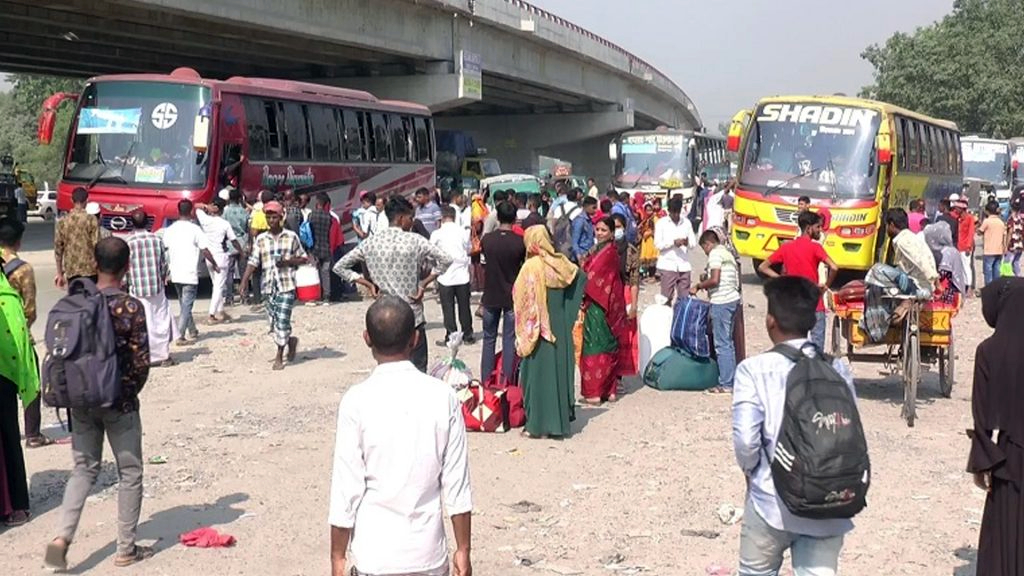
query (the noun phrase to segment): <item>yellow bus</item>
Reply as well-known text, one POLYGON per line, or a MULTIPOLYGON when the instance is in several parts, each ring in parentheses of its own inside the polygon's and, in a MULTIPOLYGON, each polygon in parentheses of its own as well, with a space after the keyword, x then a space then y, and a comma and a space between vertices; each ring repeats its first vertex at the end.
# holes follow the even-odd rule
POLYGON ((739 252, 755 260, 755 267, 783 243, 797 236, 798 198, 809 197, 812 210, 828 214, 824 246, 831 258, 843 270, 866 270, 883 259, 888 244, 881 218, 887 208, 908 208, 911 200, 924 199, 927 213, 933 214, 940 200, 961 190, 963 172, 959 130, 953 122, 935 119, 882 102, 839 96, 783 96, 762 99, 753 110, 743 110, 733 117, 726 148, 740 154, 731 238, 739 252))

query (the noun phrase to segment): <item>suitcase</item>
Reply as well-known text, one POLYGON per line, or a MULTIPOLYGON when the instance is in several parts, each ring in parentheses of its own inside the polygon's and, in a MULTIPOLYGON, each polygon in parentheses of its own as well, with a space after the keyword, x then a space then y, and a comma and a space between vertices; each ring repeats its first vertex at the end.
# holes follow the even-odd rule
POLYGON ((462 413, 468 431, 504 433, 511 428, 510 419, 510 408, 508 398, 505 390, 491 390, 486 388, 477 380, 472 380, 467 387, 457 392, 457 396, 462 405, 462 413))
POLYGON ((718 385, 719 371, 716 362, 708 358, 697 358, 681 348, 667 347, 657 352, 649 362, 643 376, 644 383, 648 386, 660 390, 702 391, 718 385))

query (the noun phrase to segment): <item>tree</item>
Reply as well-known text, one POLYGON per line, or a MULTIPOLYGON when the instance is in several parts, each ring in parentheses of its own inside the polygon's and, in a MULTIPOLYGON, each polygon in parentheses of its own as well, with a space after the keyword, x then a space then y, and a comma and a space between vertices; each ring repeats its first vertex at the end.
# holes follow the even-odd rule
POLYGON ((883 44, 870 46, 860 55, 873 66, 874 83, 862 89, 861 96, 881 100, 930 115, 955 121, 963 132, 975 132, 1005 138, 1024 135, 1024 53, 1020 48, 1020 38, 1024 28, 1024 0, 956 0, 952 13, 930 26, 919 28, 912 34, 896 33, 883 44))
POLYGON ((52 94, 58 92, 79 92, 82 85, 81 80, 25 74, 12 75, 13 87, 9 93, 0 94, 0 154, 11 153, 19 167, 31 173, 39 184, 47 180, 53 187, 61 175, 64 147, 72 115, 72 107, 66 104, 59 112, 52 144, 48 146, 40 145, 37 140, 36 132, 43 101, 52 94))

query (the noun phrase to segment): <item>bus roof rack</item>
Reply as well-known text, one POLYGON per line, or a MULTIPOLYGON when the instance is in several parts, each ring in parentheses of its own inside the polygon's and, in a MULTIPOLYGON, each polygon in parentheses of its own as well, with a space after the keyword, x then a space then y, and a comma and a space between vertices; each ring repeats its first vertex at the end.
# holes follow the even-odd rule
POLYGON ((340 97, 367 102, 378 102, 377 98, 368 92, 300 81, 243 77, 238 76, 227 79, 228 83, 252 86, 283 91, 316 95, 340 97))

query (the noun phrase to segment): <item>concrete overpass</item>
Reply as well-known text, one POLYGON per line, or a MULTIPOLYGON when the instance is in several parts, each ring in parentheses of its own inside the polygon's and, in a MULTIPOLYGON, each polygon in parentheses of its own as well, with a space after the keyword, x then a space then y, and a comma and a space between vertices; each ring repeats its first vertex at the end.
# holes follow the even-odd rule
POLYGON ((537 153, 574 160, 582 172, 604 178, 609 172, 606 145, 612 135, 628 129, 660 126, 700 127, 701 121, 693 102, 674 82, 628 51, 550 13, 517 0, 0 0, 0 69, 76 76, 145 71, 166 71, 186 65, 209 77, 258 76, 308 80, 368 90, 381 97, 411 100, 429 105, 438 117, 437 128, 467 130, 510 170, 535 170, 537 153))

